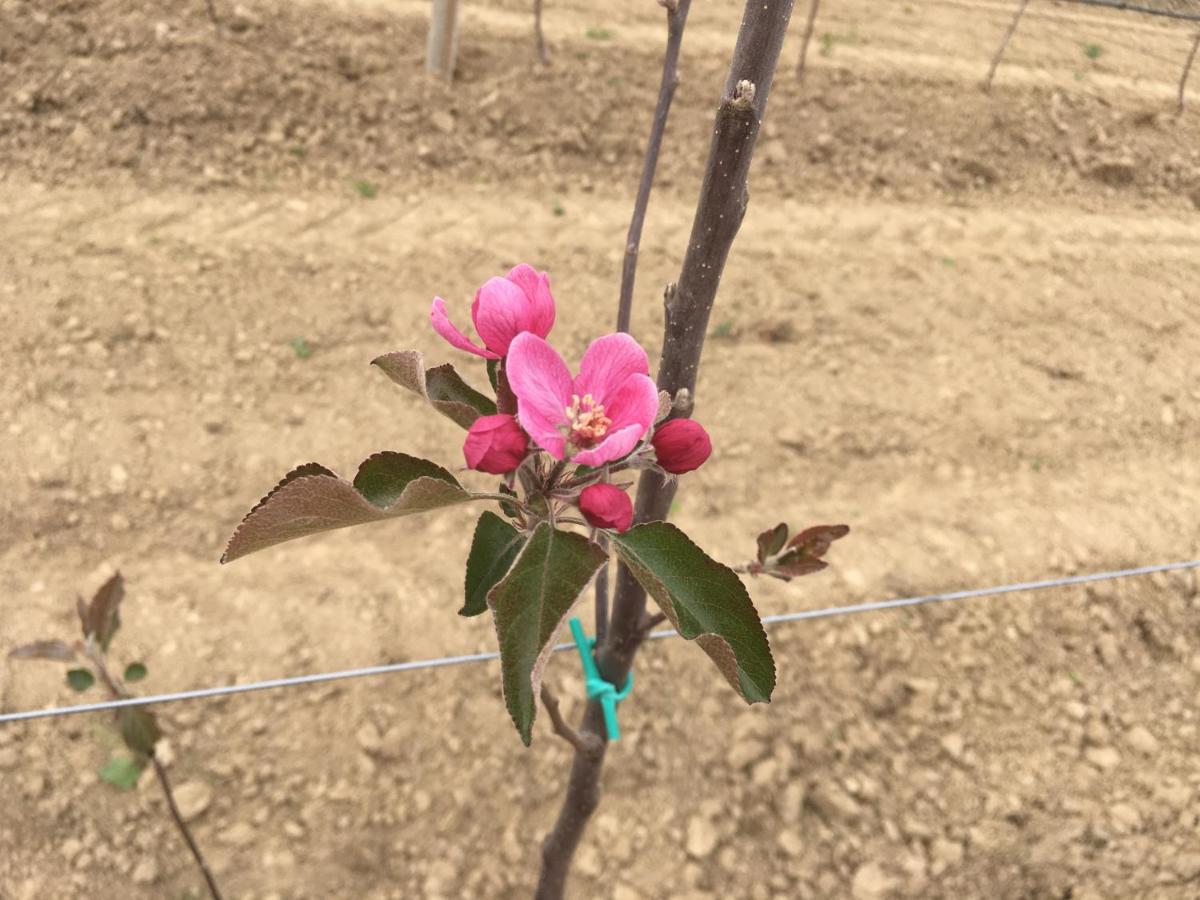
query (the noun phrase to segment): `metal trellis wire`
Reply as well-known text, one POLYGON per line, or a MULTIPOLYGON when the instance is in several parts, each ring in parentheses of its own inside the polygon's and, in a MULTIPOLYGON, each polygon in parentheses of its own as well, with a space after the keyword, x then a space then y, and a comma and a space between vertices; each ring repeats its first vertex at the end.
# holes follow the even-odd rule
MULTIPOLYGON (((0 724, 188 700, 222 697, 264 690, 324 683, 341 680, 497 660, 500 656, 496 651, 405 662, 191 690, 62 707, 40 709, 0 714, 0 724)), ((1126 569, 902 598, 765 616, 762 621, 768 625, 911 607, 1098 582, 1116 579, 1200 568, 1200 559, 1152 565, 1126 569)), ((661 630, 647 634, 648 641, 678 636, 674 630, 661 630)), ((554 645, 553 653, 574 649, 573 642, 554 645)))

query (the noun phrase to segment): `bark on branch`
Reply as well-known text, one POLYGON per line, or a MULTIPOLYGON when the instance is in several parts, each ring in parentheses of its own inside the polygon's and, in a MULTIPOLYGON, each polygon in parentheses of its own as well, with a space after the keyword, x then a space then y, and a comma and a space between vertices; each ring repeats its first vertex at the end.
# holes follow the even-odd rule
MULTIPOLYGON (((747 0, 729 73, 717 112, 715 128, 699 200, 679 281, 667 290, 665 336, 657 386, 675 396, 684 387, 694 399, 697 374, 708 324, 725 263, 748 204, 748 176, 753 153, 795 0, 747 0)), ((558 820, 543 846, 543 866, 536 896, 542 900, 563 898, 571 859, 600 797, 600 781, 606 744, 595 756, 576 753, 564 802, 558 820)), ((601 676, 612 684, 624 684, 643 636, 646 595, 624 566, 618 568, 612 618, 605 641, 598 647, 597 662, 601 676)), ((639 521, 665 519, 675 488, 651 472, 644 473, 639 484, 636 509, 639 521)), ((598 702, 591 701, 586 708, 579 732, 604 737, 603 712, 598 702)), ((676 409, 672 415, 690 415, 691 402, 683 409, 676 409)))
POLYGON ((679 81, 678 60, 691 0, 660 0, 667 12, 668 37, 658 98, 650 133, 643 169, 627 239, 618 309, 617 331, 629 332, 633 295, 641 236, 659 155, 673 97, 679 81))

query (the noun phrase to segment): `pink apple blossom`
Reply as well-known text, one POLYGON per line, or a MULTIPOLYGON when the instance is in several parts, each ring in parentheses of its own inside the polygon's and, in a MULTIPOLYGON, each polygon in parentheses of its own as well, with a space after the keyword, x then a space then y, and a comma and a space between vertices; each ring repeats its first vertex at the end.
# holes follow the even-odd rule
POLYGON ((507 376, 518 401, 518 415, 523 428, 541 448, 558 460, 569 458, 575 463, 595 467, 626 456, 638 445, 653 423, 658 407, 657 389, 648 375, 648 355, 629 334, 618 333, 595 339, 582 357, 579 376, 573 377, 559 354, 540 336, 527 332, 513 339, 506 365, 507 376))
POLYGON ((628 495, 618 487, 605 483, 597 483, 584 488, 579 497, 579 507, 586 521, 596 528, 613 529, 620 533, 628 530, 632 523, 634 512, 632 502, 628 495))
POLYGON ((484 346, 479 347, 450 322, 443 298, 435 297, 430 314, 431 322, 435 330, 455 347, 488 359, 500 359, 508 353, 512 339, 524 332, 530 332, 544 338, 551 330, 555 321, 555 303, 550 290, 549 277, 525 263, 512 269, 506 277, 492 277, 478 290, 471 308, 471 317, 484 346))
POLYGON ((492 474, 505 474, 514 470, 520 465, 528 447, 528 438, 517 423, 513 416, 500 414, 479 417, 470 428, 462 449, 469 468, 492 474))

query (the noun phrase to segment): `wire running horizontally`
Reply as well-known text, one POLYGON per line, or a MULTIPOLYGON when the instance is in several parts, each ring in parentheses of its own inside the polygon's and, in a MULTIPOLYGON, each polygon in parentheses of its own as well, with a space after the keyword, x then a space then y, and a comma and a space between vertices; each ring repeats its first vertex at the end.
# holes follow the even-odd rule
MULTIPOLYGON (((497 660, 500 656, 496 651, 382 665, 207 688, 61 707, 0 714, 0 724, 188 700, 220 697, 271 689, 315 684, 355 678, 497 660)), ((766 616, 761 620, 768 625, 911 607, 933 603, 947 602, 1091 583, 1130 577, 1200 568, 1200 559, 1188 561, 1144 566, 1127 569, 925 595, 766 616)), ((655 640, 677 636, 673 629, 651 632, 646 639, 655 640)), ((574 649, 574 643, 562 643, 551 648, 556 652, 574 649)))
POLYGON ((1200 22, 1200 3, 1195 0, 1140 0, 1140 2, 1126 2, 1126 0, 1062 0, 1064 2, 1123 11, 1195 22, 1200 22))

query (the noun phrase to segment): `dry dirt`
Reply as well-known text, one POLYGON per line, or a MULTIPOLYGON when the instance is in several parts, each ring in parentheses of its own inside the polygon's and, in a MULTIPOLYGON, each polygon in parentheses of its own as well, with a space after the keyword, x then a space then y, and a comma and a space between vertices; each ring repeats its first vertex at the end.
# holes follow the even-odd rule
MULTIPOLYGON (((535 66, 525 1, 468 5, 460 80, 451 89, 421 74, 425 2, 218 6, 226 26, 216 35, 199 0, 0 0, 0 467, 0 646, 71 629, 73 596, 119 565, 131 587, 117 654, 148 662, 150 692, 491 649, 491 624, 456 617, 472 512, 460 511, 292 543, 223 568, 215 560, 238 518, 290 466, 314 459, 345 472, 380 447, 458 463, 460 433, 366 366, 377 353, 409 346, 452 360, 424 320, 435 291, 462 304, 481 280, 522 259, 551 271, 561 311, 555 340, 572 355, 611 324, 625 229, 657 80, 664 27, 652 0, 547 3, 553 65, 535 66)), ((804 88, 781 72, 754 175, 752 206, 728 268, 701 377, 697 413, 715 437, 716 457, 686 482, 674 516, 711 552, 734 563, 750 555, 756 531, 777 521, 851 523, 828 572, 790 585, 752 584, 762 612, 1198 557, 1200 109, 1177 118, 1172 100, 1189 33, 1176 23, 1034 3, 989 97, 976 87, 1013 8, 1009 2, 827 2, 804 88)), ((1200 606, 1192 573, 774 628, 781 682, 770 708, 745 709, 695 647, 669 640, 646 648, 607 774, 603 806, 580 854, 572 896, 608 898, 1182 898, 1200 895, 1200 770, 1196 765, 1200 606)), ((496 666, 488 664, 161 708, 177 780, 198 812, 194 826, 232 898, 525 897, 562 787, 568 750, 540 723, 532 750, 522 749, 500 701, 496 666)), ((125 796, 96 780, 113 738, 103 717, 0 727, 0 898, 199 898, 201 886, 149 780, 125 796)), ((685 42, 683 77, 643 246, 634 330, 656 352, 662 285, 677 274, 738 4, 697 2, 685 42)), ((0 663, 0 710, 75 702, 55 665, 0 663)), ((548 675, 574 716, 583 690, 574 660, 558 657, 548 675)))

